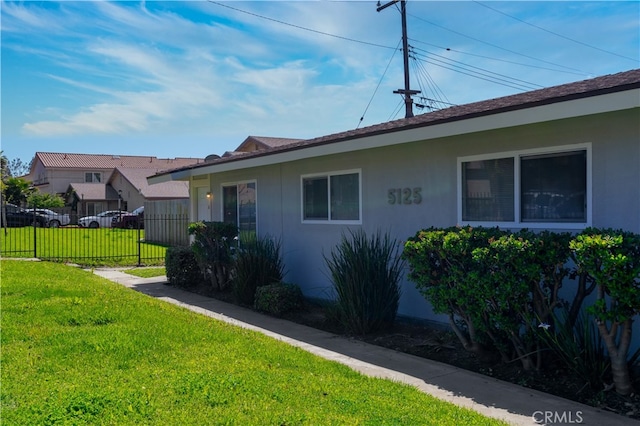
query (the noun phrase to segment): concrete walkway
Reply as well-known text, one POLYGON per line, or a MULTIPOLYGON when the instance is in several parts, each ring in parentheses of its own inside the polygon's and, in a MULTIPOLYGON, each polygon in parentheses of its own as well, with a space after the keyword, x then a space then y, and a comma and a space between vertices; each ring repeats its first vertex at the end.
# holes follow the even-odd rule
POLYGON ((465 370, 437 362, 398 352, 265 315, 231 304, 168 286, 165 277, 141 279, 116 270, 96 269, 93 273, 148 295, 186 308, 198 313, 248 329, 254 330, 303 349, 324 358, 344 364, 366 375, 388 379, 412 385, 424 392, 457 405, 467 407, 490 417, 501 419, 515 425, 573 425, 577 424, 599 426, 636 425, 640 423, 622 416, 465 370))

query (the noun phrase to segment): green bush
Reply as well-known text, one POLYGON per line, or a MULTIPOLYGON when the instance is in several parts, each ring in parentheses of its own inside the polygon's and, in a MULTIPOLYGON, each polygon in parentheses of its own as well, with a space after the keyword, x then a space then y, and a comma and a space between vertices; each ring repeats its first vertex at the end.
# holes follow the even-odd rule
POLYGON ((186 288, 195 286, 204 280, 194 254, 193 250, 189 247, 169 247, 166 252, 165 261, 166 274, 169 284, 178 287, 182 287, 186 288))
POLYGON ((405 244, 403 255, 410 263, 410 279, 415 282, 417 288, 433 306, 435 311, 449 316, 449 323, 465 348, 479 354, 486 350, 486 343, 491 342, 504 361, 519 360, 525 369, 540 368, 542 364, 542 355, 537 327, 540 322, 551 323, 553 310, 565 304, 558 296, 558 292, 569 272, 565 265, 570 255, 568 247, 570 235, 546 232, 536 233, 525 230, 513 233, 494 228, 451 227, 444 229, 431 228, 419 232, 405 244))
POLYGON ((241 245, 237 252, 234 267, 234 277, 232 281, 232 291, 237 301, 244 304, 252 305, 257 288, 267 285, 279 282, 283 279, 284 268, 280 253, 280 245, 279 241, 274 241, 268 237, 259 238, 257 237, 251 237, 243 240, 241 245))
POLYGON ((541 269, 536 260, 536 251, 532 249, 533 245, 526 237, 531 235, 510 234, 488 240, 487 247, 478 247, 472 251, 472 262, 475 266, 469 277, 475 284, 476 297, 482 302, 482 320, 488 333, 504 359, 509 359, 508 354, 503 342, 508 343, 525 370, 537 368, 541 365, 535 333, 537 325, 533 310, 531 295, 541 278, 541 269))
POLYGON ((235 224, 219 222, 207 222, 202 221, 191 223, 188 228, 189 234, 194 236, 194 241, 192 247, 198 264, 204 276, 210 280, 212 286, 216 289, 221 291, 227 289, 230 282, 233 269, 233 253, 237 243, 238 230, 235 224))
POLYGON ((390 238, 388 234, 382 235, 378 232, 370 238, 361 230, 350 233, 349 237, 343 235, 340 243, 325 260, 330 272, 330 276, 336 296, 336 312, 339 320, 348 332, 358 334, 365 334, 390 325, 395 321, 400 297, 400 281, 404 263, 398 252, 398 243, 390 238))
POLYGON ((301 309, 303 302, 303 296, 299 287, 293 284, 282 283, 281 282, 258 287, 255 293, 255 297, 254 308, 259 311, 268 313, 276 316, 280 316, 286 313, 301 309))
POLYGON ((611 369, 616 390, 620 395, 629 395, 634 392, 628 361, 628 353, 632 338, 632 324, 634 319, 640 312, 640 235, 620 230, 588 228, 570 242, 570 247, 574 254, 578 269, 588 274, 596 284, 596 301, 588 308, 588 312, 595 316, 599 332, 607 348, 611 361, 611 369))
POLYGON ((403 256, 410 264, 409 277, 438 313, 448 314, 451 325, 466 349, 482 352, 484 342, 491 341, 500 353, 504 361, 519 360, 525 369, 542 368, 542 355, 554 352, 565 363, 593 384, 607 371, 607 361, 603 362, 603 354, 608 353, 612 375, 618 394, 627 395, 634 391, 629 372, 629 350, 633 321, 640 311, 640 235, 620 230, 587 229, 575 237, 565 233, 519 231, 514 233, 493 229, 457 227, 442 229, 432 228, 420 231, 405 244, 403 256), (596 295, 595 302, 585 310, 593 316, 606 350, 594 342, 593 329, 579 317, 586 298, 594 291, 596 295), (567 277, 577 279, 577 285, 570 285, 569 301, 559 298, 559 290, 567 277), (572 271, 566 266, 570 258, 577 265, 572 271), (566 313, 560 320, 556 313, 562 309, 566 313))
POLYGON ((484 344, 491 329, 485 311, 484 296, 480 293, 476 276, 481 273, 478 263, 472 261, 472 254, 475 249, 488 247, 491 240, 507 234, 496 228, 451 227, 443 229, 431 228, 420 231, 406 242, 402 257, 408 261, 410 268, 409 278, 413 281, 420 292, 431 304, 435 312, 448 315, 450 325, 466 350, 482 354, 485 350, 484 344))

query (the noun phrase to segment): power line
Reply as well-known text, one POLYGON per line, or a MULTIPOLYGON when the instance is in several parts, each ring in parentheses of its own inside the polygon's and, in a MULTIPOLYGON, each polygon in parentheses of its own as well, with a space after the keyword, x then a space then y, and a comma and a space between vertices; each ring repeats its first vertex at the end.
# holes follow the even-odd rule
POLYGON ((517 90, 524 91, 532 90, 532 88, 518 83, 515 81, 510 81, 506 79, 491 75, 490 73, 485 73, 472 70, 466 69, 458 65, 445 63, 445 62, 434 59, 421 58, 416 55, 414 59, 423 61, 432 65, 438 66, 445 69, 482 80, 512 88, 517 90))
POLYGON ((212 0, 208 0, 208 2, 213 4, 233 10, 242 13, 288 26, 298 29, 326 36, 344 40, 361 44, 377 47, 388 49, 395 49, 395 48, 378 44, 350 38, 312 29, 272 18, 262 15, 240 9, 231 6, 227 4, 220 3, 212 0))
POLYGON ((427 107, 426 105, 415 103, 416 107, 421 108, 429 108, 433 110, 437 109, 433 104, 440 104, 448 106, 452 105, 442 90, 438 86, 422 62, 414 59, 412 63, 421 93, 425 93, 425 96, 418 96, 416 97, 431 104, 427 107), (426 91, 422 83, 423 76, 426 83, 435 99, 426 96, 426 91))
POLYGON ((497 45, 478 39, 440 25, 417 16, 410 13, 410 16, 429 24, 461 36, 475 41, 510 53, 528 58, 529 59, 556 66, 581 73, 581 75, 588 74, 594 74, 585 71, 570 67, 565 66, 541 59, 530 56, 525 54, 501 47, 497 45))
POLYGON ((593 49, 612 55, 638 63, 638 60, 622 55, 582 42, 547 29, 531 23, 494 8, 481 2, 475 0, 471 0, 475 3, 489 9, 493 11, 535 28, 553 35, 589 48, 593 49))
POLYGON ((396 107, 392 113, 387 120, 388 121, 390 121, 396 118, 399 113, 402 109, 404 105, 404 100, 400 100, 396 107))
POLYGON ((392 55, 379 81, 366 107, 360 119, 356 128, 356 129, 360 127, 364 118, 383 80, 391 64, 396 52, 398 51, 398 47, 400 46, 401 41, 399 41, 397 46, 392 55))
POLYGON ((465 55, 476 57, 489 60, 527 67, 562 73, 571 74, 573 75, 584 76, 584 73, 573 72, 573 71, 562 70, 555 68, 551 68, 522 63, 503 59, 495 58, 488 56, 471 53, 451 48, 436 45, 415 39, 410 38, 410 41, 416 43, 423 44, 445 50, 445 51, 459 53, 465 55))
POLYGON ((511 77, 482 68, 451 59, 422 49, 412 47, 415 53, 416 50, 424 52, 428 55, 427 57, 438 63, 445 64, 457 68, 461 68, 471 72, 486 76, 502 81, 509 82, 525 87, 529 90, 533 89, 542 88, 543 86, 523 80, 511 77))
MULTIPOLYGON (((588 72, 547 61, 504 48, 467 35, 432 22, 412 14, 408 15, 427 23, 453 33, 493 47, 499 49, 540 62, 546 63, 553 66, 565 69, 565 71, 556 69, 553 69, 518 63, 459 51, 452 49, 435 46, 450 51, 460 52, 469 55, 525 66, 557 72, 563 72, 581 76, 587 74, 593 74, 588 72)), ((268 20, 274 22, 294 28, 343 40, 366 45, 387 49, 397 50, 397 48, 350 38, 312 29, 272 18, 252 12, 244 10, 222 3, 212 0, 208 0, 208 2, 222 7, 262 19, 268 20)), ((421 41, 412 39, 414 42, 425 43, 421 41)))

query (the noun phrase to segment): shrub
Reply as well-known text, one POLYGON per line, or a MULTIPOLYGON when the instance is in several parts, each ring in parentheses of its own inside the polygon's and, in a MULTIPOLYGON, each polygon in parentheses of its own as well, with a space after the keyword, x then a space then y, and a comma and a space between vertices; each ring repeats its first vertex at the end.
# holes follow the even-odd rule
POLYGON ((201 222, 190 223, 188 231, 190 235, 194 235, 194 240, 192 247, 198 264, 203 274, 211 283, 214 288, 220 290, 225 290, 228 286, 231 279, 233 263, 233 253, 237 240, 238 230, 235 224, 219 222, 201 222))
POLYGON ((303 301, 303 296, 299 287, 293 284, 279 282, 272 284, 258 287, 255 293, 255 297, 254 308, 259 311, 268 313, 276 316, 280 316, 286 313, 298 310, 302 307, 303 301))
MULTIPOLYGON (((554 310, 564 306, 565 301, 559 297, 559 291, 564 281, 570 274, 570 269, 566 267, 571 255, 568 242, 573 238, 569 232, 560 232, 542 231, 537 234, 523 229, 517 235, 521 238, 528 240, 531 244, 532 256, 532 261, 537 264, 541 272, 540 280, 532 283, 532 295, 533 311, 539 322, 549 324, 555 323, 554 310)), ((583 301, 588 294, 585 289, 584 291, 577 291, 570 306, 570 313, 566 320, 572 328, 583 301)))
POLYGON ((234 265, 235 275, 232 282, 232 290, 237 301, 252 306, 257 288, 282 281, 284 268, 280 253, 280 241, 274 241, 267 237, 253 237, 251 238, 243 239, 241 246, 238 250, 234 265))
POLYGON ((388 234, 382 235, 379 231, 369 239, 364 231, 351 232, 349 237, 343 235, 340 243, 325 260, 330 272, 330 276, 336 296, 336 311, 340 321, 348 332, 362 334, 377 330, 394 322, 397 312, 400 295, 400 280, 404 262, 398 254, 398 243, 391 239, 388 234))
POLYGON ((611 369, 616 390, 620 395, 628 395, 634 392, 627 358, 632 337, 632 320, 640 311, 640 235, 620 230, 588 228, 570 242, 570 247, 574 254, 578 269, 590 275, 597 286, 595 303, 588 307, 588 312, 595 316, 600 335, 604 342, 611 359, 611 369))
POLYGON ((487 246, 475 248, 472 252, 473 271, 469 274, 469 279, 475 281, 474 288, 477 299, 481 301, 482 319, 486 331, 492 339, 504 359, 509 359, 502 342, 508 341, 525 370, 539 368, 541 363, 536 338, 536 319, 533 314, 531 292, 538 287, 542 271, 536 260, 536 251, 532 249, 532 244, 526 237, 531 235, 510 234, 490 239, 487 246))
POLYGON ((477 353, 484 352, 483 342, 485 333, 490 329, 485 314, 484 300, 478 289, 476 277, 478 264, 472 261, 472 253, 475 249, 489 246, 489 240, 505 235, 503 231, 493 228, 452 227, 444 229, 431 228, 420 231, 406 242, 402 257, 408 261, 410 268, 409 278, 413 281, 420 292, 431 304, 435 312, 448 315, 450 325, 465 349, 477 353))
POLYGON ((165 261, 166 274, 169 284, 178 287, 182 287, 186 288, 194 286, 202 282, 204 278, 202 275, 196 260, 195 255, 191 247, 169 247, 166 252, 165 261))

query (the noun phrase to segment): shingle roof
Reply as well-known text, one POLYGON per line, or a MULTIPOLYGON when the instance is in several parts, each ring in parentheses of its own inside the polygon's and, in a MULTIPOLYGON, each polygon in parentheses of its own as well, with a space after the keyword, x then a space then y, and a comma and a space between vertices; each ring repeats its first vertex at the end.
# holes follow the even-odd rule
POLYGON ((204 160, 199 158, 184 158, 162 159, 152 156, 135 156, 94 154, 61 153, 43 152, 37 152, 35 155, 46 168, 71 168, 94 169, 114 169, 118 167, 149 169, 159 172, 165 170, 183 167, 204 162, 204 160))
MULTIPOLYGON (((202 166, 236 161, 314 146, 329 144, 370 136, 398 131, 424 127, 450 122, 540 106, 566 101, 628 90, 640 87, 640 69, 637 69, 619 73, 508 96, 452 107, 436 111, 366 127, 295 142, 264 150, 223 157, 204 165, 193 165, 166 171, 173 171, 195 169, 202 166)), ((166 173, 157 173, 161 175, 166 173)))
POLYGON ((302 141, 302 139, 258 136, 249 136, 233 151, 227 151, 221 156, 226 157, 233 156, 247 152, 254 152, 250 149, 246 150, 251 144, 255 144, 258 148, 258 150, 266 150, 283 146, 302 141))
POLYGON ((85 201, 100 200, 118 200, 118 194, 111 186, 104 183, 72 183, 68 186, 75 191, 78 197, 85 201))
POLYGON ((189 186, 188 182, 175 181, 162 183, 153 185, 149 185, 146 178, 154 173, 146 169, 118 168, 114 174, 119 173, 136 188, 137 188, 146 199, 189 198, 189 186))
POLYGON ((252 139, 270 148, 278 147, 301 141, 303 139, 286 138, 272 137, 254 136, 250 136, 246 139, 252 139))

